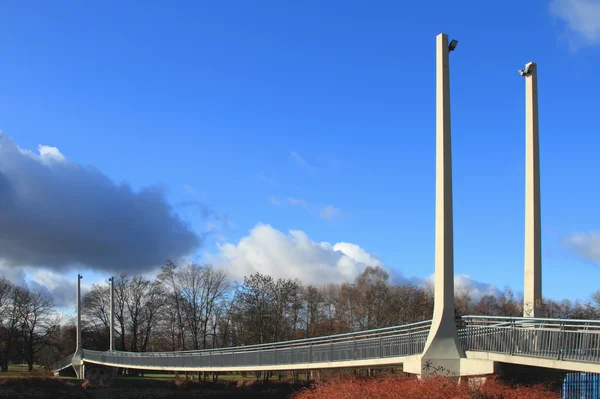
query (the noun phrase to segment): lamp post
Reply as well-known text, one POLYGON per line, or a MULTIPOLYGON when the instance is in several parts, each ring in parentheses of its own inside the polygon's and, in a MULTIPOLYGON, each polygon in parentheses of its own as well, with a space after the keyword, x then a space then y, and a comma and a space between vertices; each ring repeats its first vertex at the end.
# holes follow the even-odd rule
POLYGON ((76 347, 79 352, 82 346, 82 336, 81 313, 81 280, 83 277, 78 273, 77 286, 77 338, 76 347))
POLYGON ((110 325, 109 338, 110 342, 109 346, 109 350, 112 351, 114 350, 114 277, 110 277, 109 279, 110 283, 110 319, 109 323, 110 325))
POLYGON ((76 351, 72 359, 71 364, 75 370, 76 374, 79 379, 83 379, 85 375, 85 368, 83 360, 82 339, 81 311, 81 281, 82 277, 79 273, 77 276, 77 296, 76 300, 77 304, 76 313, 77 311, 77 323, 76 328, 77 332, 76 339, 76 351))

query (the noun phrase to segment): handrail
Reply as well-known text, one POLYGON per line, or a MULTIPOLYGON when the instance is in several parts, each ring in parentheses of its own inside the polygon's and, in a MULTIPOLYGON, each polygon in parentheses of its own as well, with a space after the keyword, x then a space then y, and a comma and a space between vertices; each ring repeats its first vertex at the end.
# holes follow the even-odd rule
MULTIPOLYGON (((122 365, 126 367, 209 369, 216 367, 228 369, 271 366, 282 367, 297 364, 331 362, 405 356, 422 353, 432 321, 428 320, 411 324, 347 333, 260 344, 210 349, 166 352, 133 352, 84 350, 83 356, 85 361, 102 364, 122 365)), ((600 362, 600 320, 559 319, 468 315, 457 318, 459 338, 464 350, 500 353, 512 355, 596 363, 600 362)))
POLYGON ((406 325, 359 332, 273 343, 193 351, 163 352, 132 352, 83 350, 83 360, 92 363, 138 368, 173 370, 191 369, 196 370, 224 369, 233 370, 244 368, 260 369, 265 367, 289 370, 294 365, 317 364, 352 361, 367 361, 371 359, 392 359, 397 362, 398 358, 422 353, 432 321, 426 321, 406 325))
POLYGON ((60 370, 66 367, 71 363, 73 357, 72 353, 71 355, 67 356, 56 362, 51 366, 51 370, 55 371, 60 370))
POLYGON ((500 353, 521 356, 594 363, 600 362, 600 320, 556 319, 492 316, 465 316, 466 327, 460 335, 460 339, 464 350, 500 353), (503 327, 498 325, 498 321, 504 322, 503 327))
POLYGON ((461 317, 461 319, 486 319, 507 320, 529 322, 557 322, 562 323, 566 322, 581 323, 585 323, 596 324, 600 325, 600 320, 571 319, 545 318, 513 317, 515 316, 495 316, 473 315, 466 315, 461 317))
MULTIPOLYGON (((272 349, 280 347, 287 347, 308 344, 315 344, 334 341, 342 341, 351 338, 358 338, 362 339, 385 334, 393 334, 401 331, 421 328, 431 324, 431 320, 413 323, 404 325, 354 332, 324 336, 305 338, 295 340, 281 341, 269 343, 246 345, 231 347, 214 348, 197 350, 175 351, 147 352, 113 351, 134 356, 144 356, 144 354, 151 353, 159 355, 186 354, 240 351, 245 351, 249 349, 255 350, 266 349, 272 349)), ((103 352, 101 351, 85 350, 89 352, 103 352)))

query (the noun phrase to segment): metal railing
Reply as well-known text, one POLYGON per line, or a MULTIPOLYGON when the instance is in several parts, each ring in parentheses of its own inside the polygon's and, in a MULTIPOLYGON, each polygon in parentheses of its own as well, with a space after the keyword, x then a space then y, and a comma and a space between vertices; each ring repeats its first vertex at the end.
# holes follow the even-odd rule
POLYGON ((73 354, 70 355, 56 362, 52 365, 51 366, 51 370, 56 371, 58 371, 70 365, 73 357, 73 354))
MULTIPOLYGON (((431 324, 430 320, 422 322, 373 330, 264 344, 193 351, 161 352, 82 351, 85 361, 96 363, 117 365, 134 368, 205 368, 227 368, 233 370, 240 367, 255 367, 349 361, 408 356, 422 353, 431 324)), ((459 338, 464 350, 487 352, 561 360, 596 363, 600 363, 600 320, 577 320, 482 316, 464 316, 457 320, 459 338)), ((55 371, 70 365, 72 355, 52 365, 55 371)))
POLYGON ((374 330, 274 343, 236 347, 194 351, 162 352, 131 352, 109 351, 105 352, 84 350, 83 356, 85 361, 106 364, 121 365, 125 367, 180 368, 229 368, 233 370, 238 367, 272 366, 362 360, 406 356, 422 353, 431 324, 431 320, 417 323, 374 330))
POLYGON ((465 326, 459 330, 459 336, 464 350, 501 353, 513 355, 545 358, 550 359, 596 363, 600 362, 600 320, 578 320, 477 316, 462 316, 462 322, 465 326))

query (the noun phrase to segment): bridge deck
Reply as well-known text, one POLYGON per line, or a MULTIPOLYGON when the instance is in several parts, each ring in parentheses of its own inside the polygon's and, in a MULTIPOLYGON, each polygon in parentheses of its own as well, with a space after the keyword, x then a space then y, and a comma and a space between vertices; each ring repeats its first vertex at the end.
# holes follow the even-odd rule
MULTIPOLYGON (((298 370, 355 367, 372 367, 398 365, 419 356, 423 350, 432 321, 367 331, 268 344, 194 351, 166 352, 132 352, 83 350, 83 362, 116 367, 123 367, 136 369, 174 371, 235 371, 298 370)), ((458 320, 459 338, 469 358, 480 359, 572 371, 600 372, 600 321, 466 316, 458 320)), ((57 371, 70 366, 70 358, 65 358, 53 367, 57 371)))

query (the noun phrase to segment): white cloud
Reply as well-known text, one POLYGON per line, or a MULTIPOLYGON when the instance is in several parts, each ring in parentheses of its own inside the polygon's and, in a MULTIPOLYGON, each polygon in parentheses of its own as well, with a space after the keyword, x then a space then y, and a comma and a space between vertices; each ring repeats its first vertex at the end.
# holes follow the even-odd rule
POLYGON ((332 219, 337 216, 341 216, 343 213, 340 209, 335 207, 331 205, 326 205, 322 210, 320 214, 321 218, 324 219, 332 219))
POLYGON ((280 206, 280 202, 277 198, 273 197, 269 197, 268 200, 272 205, 280 206))
POLYGON ((468 275, 464 274, 460 274, 455 276, 454 280, 455 286, 455 292, 466 287, 470 288, 469 289, 469 293, 473 299, 478 299, 485 295, 500 295, 500 290, 493 284, 488 284, 477 281, 473 279, 468 275))
POLYGON ((50 146, 43 145, 39 145, 38 150, 40 154, 40 157, 42 161, 47 163, 52 162, 60 162, 58 163, 66 162, 66 158, 64 156, 59 150, 58 148, 50 146))
POLYGON ((307 201, 306 200, 292 197, 286 199, 290 205, 295 206, 299 206, 307 210, 312 213, 318 214, 320 218, 327 220, 343 215, 344 213, 342 210, 332 205, 327 205, 325 206, 316 204, 312 204, 307 201))
POLYGON ((576 233, 563 239, 562 243, 565 248, 574 254, 583 259, 597 263, 600 262, 600 234, 592 232, 593 233, 576 233))
POLYGON ((213 263, 226 267, 232 278, 240 280, 244 277, 256 272, 271 275, 276 278, 297 278, 306 283, 321 284, 331 282, 351 281, 357 276, 368 266, 384 265, 378 258, 355 244, 341 242, 333 245, 326 242, 319 243, 311 240, 303 231, 293 230, 286 234, 266 224, 258 224, 251 230, 249 235, 241 239, 237 245, 230 243, 219 245, 219 254, 213 259, 213 263))
POLYGON ((570 42, 571 46, 575 48, 587 45, 593 45, 600 44, 600 0, 551 0, 550 7, 552 14, 564 21, 567 29, 567 36, 570 42))
MULTIPOLYGON (((389 272, 391 282, 395 284, 410 282, 419 286, 433 286, 433 275, 424 278, 414 277, 408 280, 401 273, 386 266, 380 258, 354 243, 340 242, 335 244, 312 241, 303 231, 293 230, 286 234, 266 224, 259 223, 250 231, 249 235, 243 238, 236 244, 227 243, 219 246, 219 254, 209 258, 214 264, 225 268, 233 279, 241 281, 243 277, 258 272, 271 275, 275 278, 296 278, 303 282, 318 285, 353 281, 368 266, 378 266, 389 272)), ((479 282, 464 274, 455 276, 455 286, 457 291, 463 287, 469 287, 471 297, 475 300, 486 294, 496 295, 500 292, 494 285, 479 282)))
POLYGON ((305 160, 304 158, 294 151, 290 153, 292 157, 299 166, 306 170, 310 171, 314 171, 316 168, 305 160))
POLYGON ((267 183, 275 187, 278 187, 278 185, 273 179, 266 176, 262 174, 258 174, 257 177, 267 183))
MULTIPOLYGON (((484 283, 473 279, 468 274, 456 274, 454 278, 454 290, 456 294, 467 290, 472 300, 476 301, 486 295, 492 295, 497 296, 501 294, 501 291, 493 284, 484 283)), ((417 286, 422 286, 433 292, 434 288, 434 273, 424 278, 413 277, 410 281, 417 286)))
POLYGON ((308 207, 308 203, 307 201, 303 199, 293 198, 288 198, 288 201, 291 205, 296 206, 308 207))
MULTIPOLYGON (((69 278, 64 275, 47 269, 37 268, 25 268, 29 288, 35 291, 39 291, 48 293, 54 298, 54 302, 56 307, 74 311, 76 306, 76 286, 77 282, 76 278, 69 278)), ((84 278, 81 282, 81 292, 83 297, 91 288, 93 284, 106 284, 107 277, 94 281, 89 281, 84 278)))

